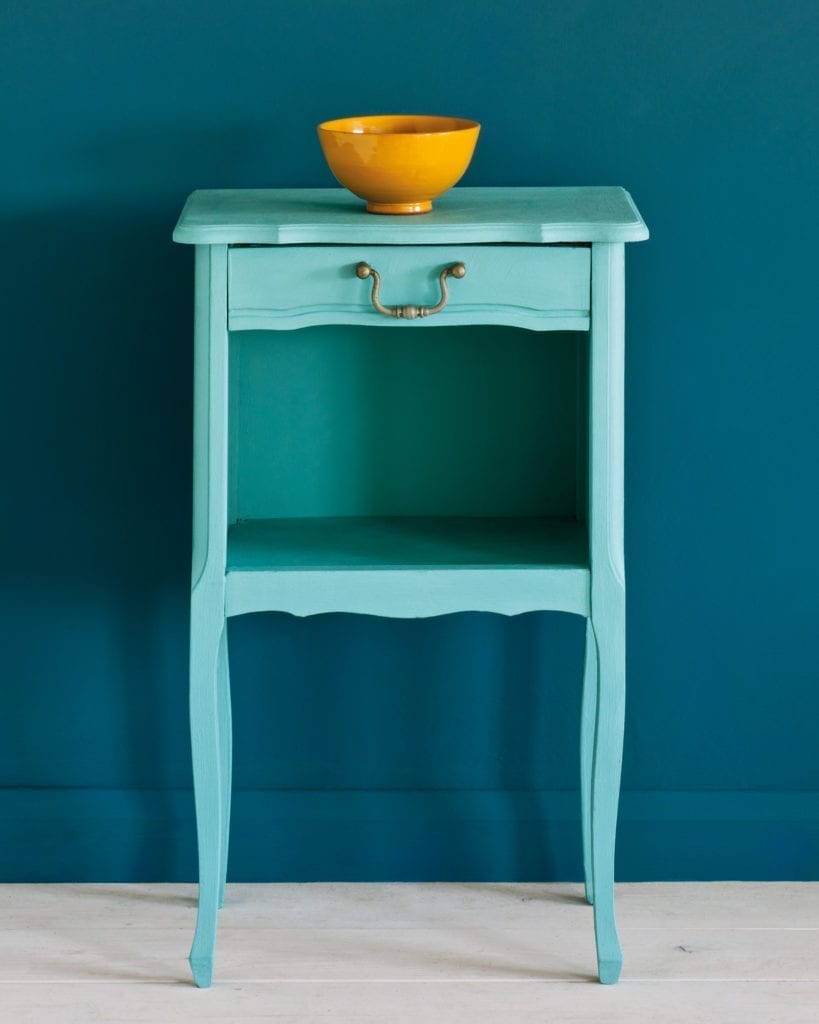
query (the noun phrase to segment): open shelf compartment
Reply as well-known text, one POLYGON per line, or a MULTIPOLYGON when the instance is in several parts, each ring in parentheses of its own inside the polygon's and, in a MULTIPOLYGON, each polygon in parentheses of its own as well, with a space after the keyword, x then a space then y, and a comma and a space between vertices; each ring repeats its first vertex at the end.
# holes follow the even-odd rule
POLYGON ((332 610, 411 616, 483 609, 511 614, 542 608, 587 613, 589 569, 586 524, 585 333, 538 332, 506 327, 445 327, 432 332, 333 326, 282 332, 234 332, 231 336, 227 614, 276 608, 302 615, 332 610))

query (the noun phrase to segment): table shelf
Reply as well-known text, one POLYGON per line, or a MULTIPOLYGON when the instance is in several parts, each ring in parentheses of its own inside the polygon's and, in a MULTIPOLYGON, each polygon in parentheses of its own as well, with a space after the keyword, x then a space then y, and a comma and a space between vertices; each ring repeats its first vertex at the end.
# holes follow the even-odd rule
POLYGON ((332 610, 409 617, 478 610, 509 614, 548 609, 588 614, 589 570, 586 525, 575 520, 538 517, 401 517, 321 517, 244 520, 231 526, 228 531, 226 603, 229 616, 255 610, 276 609, 304 615, 332 610))

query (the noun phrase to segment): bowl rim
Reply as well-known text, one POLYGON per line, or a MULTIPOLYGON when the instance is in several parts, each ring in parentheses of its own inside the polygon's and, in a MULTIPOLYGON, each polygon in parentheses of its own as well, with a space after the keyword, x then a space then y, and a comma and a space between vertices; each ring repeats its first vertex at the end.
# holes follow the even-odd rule
POLYGON ((472 131, 481 127, 480 123, 475 120, 444 115, 412 114, 371 114, 342 117, 324 121, 317 126, 317 130, 339 135, 363 136, 368 135, 413 137, 450 135, 466 131, 472 131), (428 122, 430 126, 429 130, 413 130, 410 128, 381 130, 368 130, 367 124, 375 126, 380 122, 403 121, 413 121, 428 122), (431 126, 435 123, 446 123, 451 127, 435 129, 431 126))

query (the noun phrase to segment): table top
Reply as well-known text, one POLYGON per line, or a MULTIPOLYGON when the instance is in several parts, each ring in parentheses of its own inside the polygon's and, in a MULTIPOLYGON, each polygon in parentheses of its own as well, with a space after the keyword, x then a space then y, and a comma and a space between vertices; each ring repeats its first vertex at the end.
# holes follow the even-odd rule
POLYGON ((176 242, 195 244, 333 244, 354 243, 385 244, 629 242, 648 238, 648 230, 628 192, 619 187, 540 187, 454 188, 434 202, 432 213, 412 216, 388 216, 367 214, 363 202, 343 188, 305 189, 222 189, 194 191, 188 198, 172 236, 176 242))

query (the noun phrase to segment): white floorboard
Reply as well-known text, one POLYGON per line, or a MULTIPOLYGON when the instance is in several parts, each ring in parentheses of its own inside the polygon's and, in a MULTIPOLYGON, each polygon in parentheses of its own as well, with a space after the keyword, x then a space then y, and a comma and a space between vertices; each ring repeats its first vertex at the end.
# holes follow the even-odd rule
POLYGON ((602 987, 595 982, 592 914, 577 885, 441 884, 233 885, 221 915, 214 987, 202 992, 192 986, 186 960, 195 917, 195 887, 164 885, 0 885, 0 1024, 131 1022, 376 1022, 380 1024, 501 1024, 532 1021, 673 1024, 817 1024, 819 1020, 819 883, 659 883, 618 885, 618 918, 625 959, 623 978, 617 987, 602 987))

